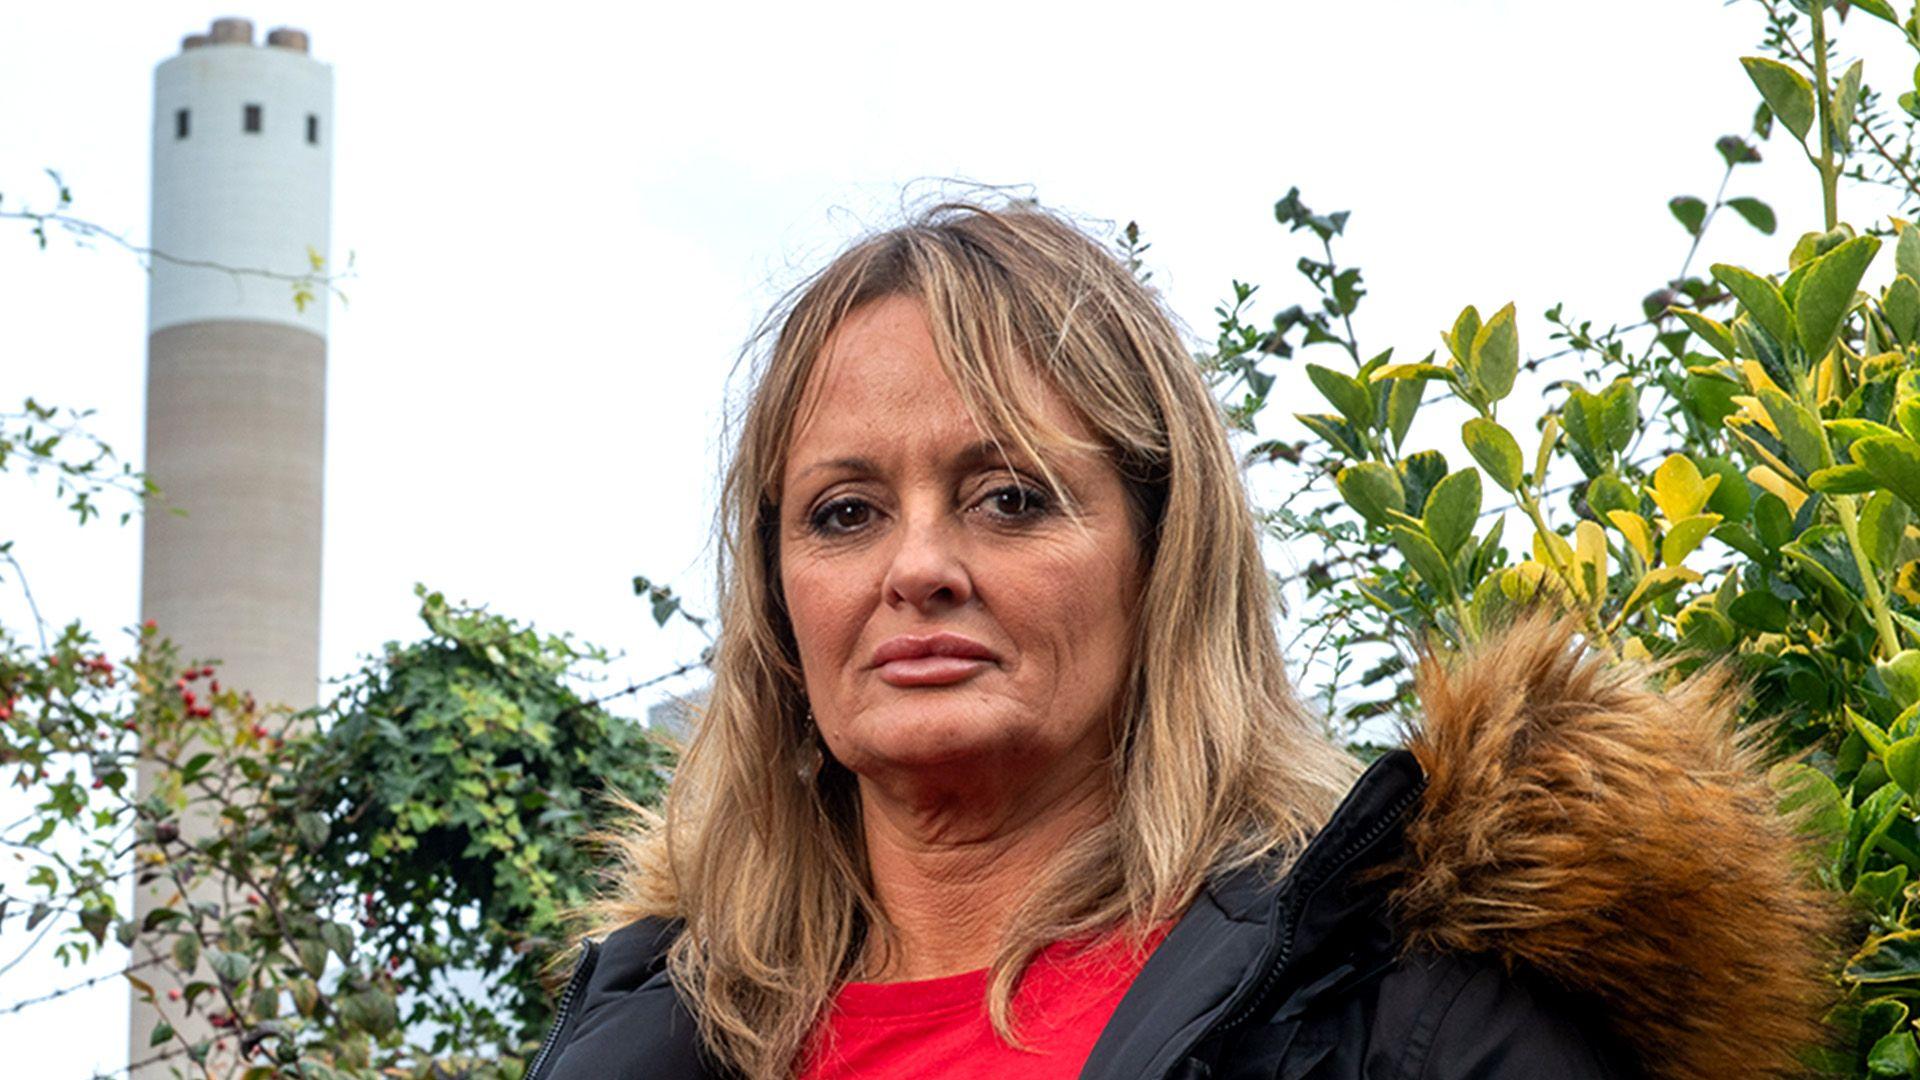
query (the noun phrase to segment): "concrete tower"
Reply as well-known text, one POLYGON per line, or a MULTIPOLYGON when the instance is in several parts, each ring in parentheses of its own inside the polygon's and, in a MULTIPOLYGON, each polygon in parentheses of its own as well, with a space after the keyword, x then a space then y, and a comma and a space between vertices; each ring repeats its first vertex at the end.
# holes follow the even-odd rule
MULTIPOLYGON (((324 408, 328 296, 323 287, 302 307, 287 276, 308 275, 329 250, 333 72, 310 56, 305 32, 277 28, 258 46, 247 19, 219 19, 156 69, 153 144, 146 469, 166 500, 145 517, 141 610, 180 646, 182 661, 214 661, 223 680, 264 702, 311 707, 318 693, 324 408)), ((132 1019, 132 1060, 144 1058, 157 1013, 136 999, 132 1019)), ((135 1071, 134 1080, 168 1075, 162 1065, 135 1071)), ((143 892, 135 903, 143 908, 167 896, 143 892)))

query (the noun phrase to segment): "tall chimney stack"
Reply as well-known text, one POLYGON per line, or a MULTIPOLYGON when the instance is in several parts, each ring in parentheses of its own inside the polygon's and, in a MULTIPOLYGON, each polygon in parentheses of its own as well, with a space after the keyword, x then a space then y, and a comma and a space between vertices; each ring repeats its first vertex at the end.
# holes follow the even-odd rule
MULTIPOLYGON (((328 294, 323 286, 297 304, 293 280, 328 265, 333 128, 331 67, 310 57, 306 33, 281 27, 256 46, 250 20, 225 17, 183 40, 181 52, 156 67, 153 137, 146 470, 165 498, 144 519, 141 612, 179 645, 183 661, 215 663, 224 681, 264 702, 311 707, 318 697, 324 419, 328 294)), ((162 1052, 148 1042, 162 1012, 136 995, 132 1011, 132 1061, 162 1052)), ((157 882, 136 894, 136 922, 154 907, 179 901, 157 882)), ((190 1041, 211 1034, 200 1014, 186 1018, 176 1005, 165 1018, 190 1041)), ((131 1080, 166 1078, 183 1058, 135 1068, 131 1080)), ((206 834, 210 823, 186 821, 183 835, 206 834)), ((172 983, 150 980, 163 1006, 172 983)), ((154 790, 154 776, 143 771, 142 791, 154 790)))

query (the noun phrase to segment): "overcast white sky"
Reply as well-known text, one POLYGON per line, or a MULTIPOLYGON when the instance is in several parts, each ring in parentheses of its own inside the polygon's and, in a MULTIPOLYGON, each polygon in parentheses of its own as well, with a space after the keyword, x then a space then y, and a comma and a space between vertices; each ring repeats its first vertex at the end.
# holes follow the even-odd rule
MULTIPOLYGON (((697 653, 698 639, 656 631, 628 581, 643 572, 698 598, 709 595, 707 550, 726 375, 744 336, 772 297, 850 238, 958 180, 1020 187, 1091 222, 1142 223, 1155 279, 1183 320, 1204 335, 1232 277, 1266 284, 1267 311, 1305 298, 1290 267, 1305 248, 1272 223, 1271 202, 1297 183, 1315 209, 1354 211, 1343 258, 1366 270, 1362 344, 1424 356, 1462 305, 1518 303, 1528 351, 1549 350, 1541 312, 1556 300, 1601 322, 1637 320, 1639 299, 1680 266, 1687 240, 1664 206, 1675 193, 1710 197, 1721 170, 1713 138, 1745 128, 1757 99, 1735 59, 1758 41, 1758 7, 1705 0, 1405 0, 1117 5, 978 2, 960 5, 734 3, 713 5, 274 3, 239 9, 160 0, 135 4, 9 4, 0 8, 0 203, 46 202, 43 166, 63 171, 82 217, 145 238, 153 67, 217 14, 303 28, 336 75, 334 257, 358 256, 348 307, 334 307, 329 361, 323 663, 336 676, 388 640, 418 637, 414 581, 627 653, 621 676, 653 675, 697 653)), ((0 404, 26 397, 98 410, 91 429, 137 463, 143 441, 145 274, 133 256, 56 241, 45 254, 0 222, 0 404)), ((77 531, 50 491, 0 479, 0 518, 50 619, 82 618, 117 647, 137 617, 140 530, 106 522, 77 531)), ((115 983, 0 1019, 0 1043, 16 1076, 77 1077, 124 1062, 125 989, 115 983)), ((1763 239, 1728 215, 1701 258, 1774 265, 1819 212, 1813 174, 1778 137, 1732 192, 1766 197, 1781 212, 1781 235, 1763 239)), ((32 960, 0 976, 0 1007, 86 975, 32 960)), ((0 585, 0 620, 27 625, 16 585, 0 585)), ((1323 408, 1291 378, 1279 414, 1323 408)), ((17 920, 0 931, 0 964, 20 949, 17 920)), ((1868 82, 1900 82, 1904 68, 1869 62, 1868 82)))

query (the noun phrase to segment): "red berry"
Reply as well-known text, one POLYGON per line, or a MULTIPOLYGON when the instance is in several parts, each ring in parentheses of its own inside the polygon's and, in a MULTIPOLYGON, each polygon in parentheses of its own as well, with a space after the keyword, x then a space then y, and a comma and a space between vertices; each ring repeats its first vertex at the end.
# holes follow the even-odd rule
POLYGON ((220 685, 219 680, 215 679, 210 682, 208 689, 210 693, 216 694, 220 692, 220 685))
POLYGON ((104 780, 101 778, 95 778, 92 782, 92 788, 97 789, 104 787, 104 780))
POLYGON ((401 957, 397 954, 389 957, 388 965, 390 970, 397 971, 401 965, 402 961, 401 957))
POLYGON ((246 898, 248 903, 256 905, 261 903, 261 898, 255 893, 249 893, 246 898))
POLYGON ((143 623, 143 629, 150 631, 157 628, 157 624, 154 619, 148 618, 143 623))
POLYGON ((167 996, 169 1000, 176 1001, 180 1000, 181 996, 181 991, 177 988, 170 988, 167 992, 167 996))
POLYGON ((200 674, 205 677, 211 677, 214 673, 215 669, 211 666, 205 666, 200 669, 200 674))
POLYGON ((128 731, 137 731, 138 725, 136 721, 130 719, 122 722, 121 726, 128 731))
POLYGON ((250 731, 256 739, 263 739, 267 737, 268 731, 263 725, 255 724, 250 731))
POLYGON ((197 696, 190 690, 182 690, 182 700, 184 705, 192 706, 197 702, 197 696))

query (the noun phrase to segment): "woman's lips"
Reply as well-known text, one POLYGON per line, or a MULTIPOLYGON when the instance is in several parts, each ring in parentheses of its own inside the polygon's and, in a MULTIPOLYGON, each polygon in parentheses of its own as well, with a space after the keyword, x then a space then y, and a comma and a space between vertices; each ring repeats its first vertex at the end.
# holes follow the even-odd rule
POLYGON ((878 678, 890 685, 898 687, 918 687, 947 685, 963 681, 992 666, 990 661, 963 657, 930 656, 890 661, 877 667, 878 678))
POLYGON ((983 644, 959 634, 939 633, 925 636, 902 635, 889 640, 877 648, 870 663, 882 681, 897 687, 941 686, 961 682, 998 663, 998 656, 983 644))

